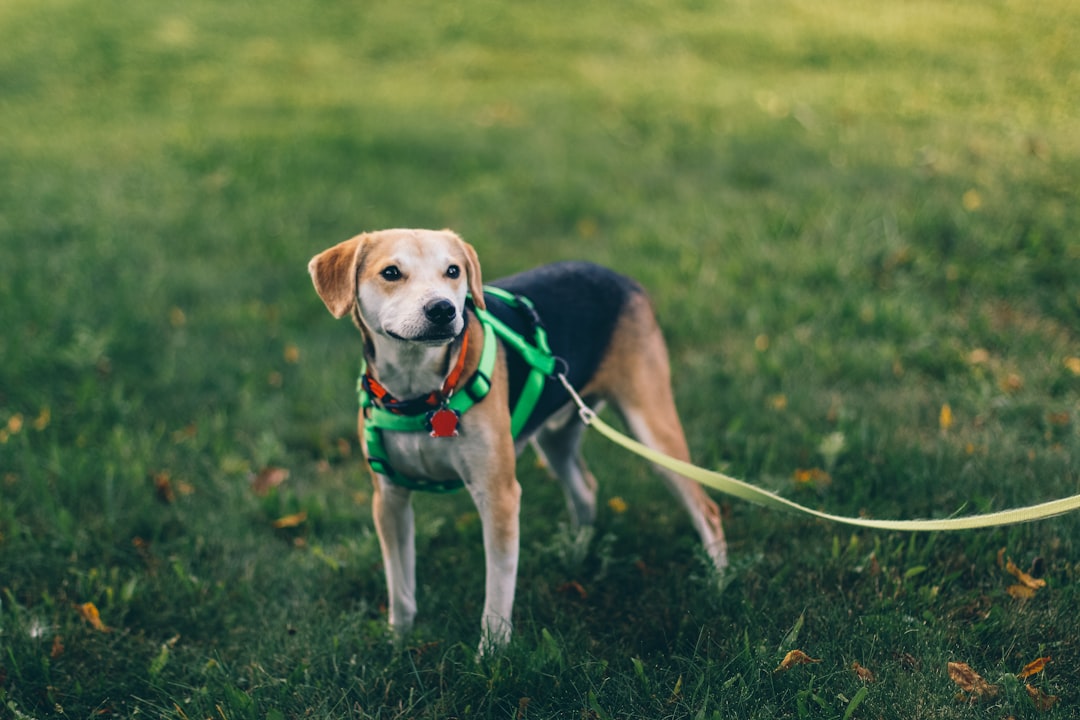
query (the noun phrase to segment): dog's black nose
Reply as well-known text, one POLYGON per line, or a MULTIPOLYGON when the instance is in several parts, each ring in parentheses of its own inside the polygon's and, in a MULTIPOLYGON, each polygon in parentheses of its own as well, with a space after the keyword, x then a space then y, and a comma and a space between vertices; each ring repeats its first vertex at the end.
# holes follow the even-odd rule
POLYGON ((449 325, 455 318, 457 313, 455 305, 447 299, 441 299, 429 303, 424 309, 425 314, 429 321, 436 325, 449 325))

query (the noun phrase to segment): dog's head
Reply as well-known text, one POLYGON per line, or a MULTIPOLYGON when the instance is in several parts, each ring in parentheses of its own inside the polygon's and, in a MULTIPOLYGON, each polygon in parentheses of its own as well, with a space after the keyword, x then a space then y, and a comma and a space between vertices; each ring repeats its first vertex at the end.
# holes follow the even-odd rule
POLYGON ((432 345, 446 344, 463 332, 466 294, 470 291, 477 307, 484 308, 480 269, 475 250, 452 231, 393 229, 361 234, 312 257, 308 267, 316 290, 332 314, 339 319, 351 313, 361 330, 403 341, 432 345))

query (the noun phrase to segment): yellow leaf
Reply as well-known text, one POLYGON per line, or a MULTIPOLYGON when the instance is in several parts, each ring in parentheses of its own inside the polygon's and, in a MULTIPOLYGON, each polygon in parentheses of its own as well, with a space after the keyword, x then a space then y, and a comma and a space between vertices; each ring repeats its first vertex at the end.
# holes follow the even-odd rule
POLYGON ((769 407, 776 411, 784 411, 788 405, 788 399, 783 393, 771 395, 767 400, 769 407))
POLYGON ((982 205, 983 201, 980 193, 975 189, 970 189, 964 193, 962 199, 962 204, 965 210, 972 212, 978 210, 982 205))
POLYGON ((169 310, 169 323, 175 328, 183 327, 187 321, 186 315, 182 309, 174 306, 169 310))
POLYGON ((832 479, 829 473, 819 468, 804 469, 800 468, 793 473, 793 480, 798 485, 807 485, 812 484, 821 487, 825 487, 831 484, 832 479))
POLYGON ((22 430, 24 421, 23 416, 17 412, 9 418, 7 425, 7 429, 10 435, 16 435, 22 430))
POLYGON ((51 412, 50 408, 46 406, 47 407, 42 408, 37 418, 33 422, 34 429, 41 432, 49 425, 51 418, 51 412))
POLYGON ((1070 357, 1064 360, 1064 366, 1074 375, 1080 375, 1080 357, 1070 357))
POLYGON ((1053 695, 1049 695, 1040 689, 1036 688, 1029 684, 1025 684, 1025 689, 1027 693, 1032 700, 1036 708, 1040 711, 1048 711, 1060 700, 1059 696, 1053 695))
POLYGON ((290 344, 284 348, 284 358, 287 363, 292 364, 298 363, 300 359, 300 350, 296 345, 290 344))
POLYGON ((780 664, 773 672, 786 671, 796 665, 815 663, 820 663, 822 660, 812 658, 800 650, 796 649, 788 652, 780 664))
POLYGON ((296 527, 304 523, 307 518, 307 511, 300 511, 300 512, 284 516, 274 521, 272 525, 275 529, 280 529, 296 527))
POLYGON ((1041 657, 1027 664, 1017 676, 1020 679, 1024 679, 1041 672, 1044 670, 1046 665, 1051 662, 1051 657, 1047 656, 1048 657, 1041 657))
POLYGON ((110 632, 110 629, 102 621, 98 610, 92 601, 75 606, 81 617, 95 629, 101 632, 110 632))
POLYGON ((627 503, 619 496, 614 496, 608 500, 608 505, 611 510, 617 514, 621 514, 627 511, 628 507, 627 503))
POLYGON ((947 431, 953 424, 953 415, 951 407, 947 402, 941 406, 939 417, 939 426, 942 431, 947 431))
POLYGON ((949 662, 946 667, 950 678, 965 691, 973 694, 975 698, 987 698, 996 696, 998 690, 997 686, 989 684, 966 663, 959 663, 949 662))

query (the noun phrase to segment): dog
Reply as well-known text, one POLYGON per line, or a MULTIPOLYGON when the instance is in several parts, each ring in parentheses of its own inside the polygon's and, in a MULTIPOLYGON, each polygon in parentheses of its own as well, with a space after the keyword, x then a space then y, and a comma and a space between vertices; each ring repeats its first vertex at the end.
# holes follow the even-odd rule
MULTIPOLYGON (((597 483, 578 452, 585 426, 550 363, 545 376, 522 359, 521 345, 487 329, 493 323, 515 328, 529 346, 548 344, 555 367, 593 407, 609 401, 641 443, 688 462, 688 448, 673 399, 668 352, 648 296, 638 283, 603 267, 583 262, 559 262, 495 281, 486 294, 476 250, 451 230, 391 229, 360 234, 312 257, 308 268, 317 293, 335 318, 351 317, 362 337, 365 398, 358 419, 360 439, 373 476, 373 514, 386 574, 390 630, 399 640, 411 629, 416 613, 414 516, 409 497, 414 489, 443 489, 458 482, 468 490, 481 518, 486 572, 480 651, 495 649, 509 642, 519 554, 520 487, 515 472, 516 457, 530 441, 563 490, 574 529, 595 520, 597 483), (410 423, 414 416, 427 415, 423 431, 382 428, 373 435, 372 424, 379 413, 393 423, 410 423), (511 416, 515 403, 529 392, 536 405, 526 420, 511 416), (480 368, 483 362, 491 366, 486 377, 480 368)), ((668 487, 684 506, 715 568, 727 566, 727 549, 718 506, 697 483, 657 467, 668 487)))

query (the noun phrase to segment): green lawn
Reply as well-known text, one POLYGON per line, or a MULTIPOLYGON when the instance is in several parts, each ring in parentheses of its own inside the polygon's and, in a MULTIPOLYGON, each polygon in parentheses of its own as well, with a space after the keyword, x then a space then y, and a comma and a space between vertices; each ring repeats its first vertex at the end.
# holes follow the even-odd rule
POLYGON ((488 278, 558 259, 589 258, 638 277, 651 291, 672 350, 677 396, 696 460, 830 513, 901 519, 994 511, 1080 493, 1080 7, 1076 3, 800 1, 463 2, 155 3, 3 0, 0 19, 0 718, 643 718, 1071 718, 1080 714, 1080 515, 989 531, 907 535, 849 529, 722 498, 734 567, 718 584, 684 516, 643 463, 592 435, 585 451, 601 482, 602 508, 594 535, 575 537, 566 529, 562 495, 527 452, 518 465, 525 492, 515 638, 503 657, 475 662, 484 573, 478 520, 467 496, 417 497, 420 617, 406 648, 396 651, 385 637, 385 586, 355 429, 358 335, 326 313, 305 272, 311 255, 362 230, 397 226, 452 227, 478 248, 488 278), (960 701, 946 663, 964 662, 997 688, 974 702, 960 701), (1003 564, 1003 555, 1047 584, 1023 599, 1003 564), (277 489, 256 495, 251 479, 276 467, 289 472, 277 489), (776 672, 792 648, 821 661, 776 672), (1019 680, 1025 664, 1049 656, 1045 671, 1019 680))

